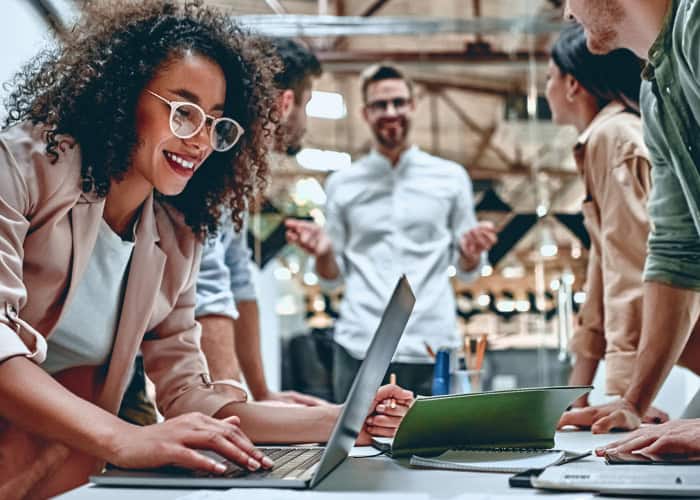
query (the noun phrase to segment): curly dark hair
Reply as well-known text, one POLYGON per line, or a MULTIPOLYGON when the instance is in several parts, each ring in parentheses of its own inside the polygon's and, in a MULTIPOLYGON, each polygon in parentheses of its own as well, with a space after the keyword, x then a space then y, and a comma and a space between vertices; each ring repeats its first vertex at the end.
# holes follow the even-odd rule
POLYGON ((59 48, 43 51, 21 70, 11 82, 12 90, 6 102, 8 112, 5 127, 27 120, 46 127, 47 154, 55 163, 64 145, 59 135, 72 137, 80 146, 82 158, 82 190, 105 197, 112 181, 122 180, 137 145, 135 110, 139 95, 158 71, 188 51, 204 56, 219 64, 225 76, 227 86, 224 114, 236 119, 245 129, 245 133, 235 148, 223 153, 213 153, 191 179, 182 193, 169 197, 158 194, 159 198, 175 206, 184 216, 186 223, 199 238, 216 234, 223 211, 229 211, 237 228, 241 227, 243 213, 255 194, 265 186, 268 173, 267 152, 271 131, 279 121, 273 79, 281 65, 269 41, 245 32, 234 24, 228 16, 199 2, 179 3, 173 0, 119 0, 108 2, 86 2, 82 21, 65 36, 59 48))

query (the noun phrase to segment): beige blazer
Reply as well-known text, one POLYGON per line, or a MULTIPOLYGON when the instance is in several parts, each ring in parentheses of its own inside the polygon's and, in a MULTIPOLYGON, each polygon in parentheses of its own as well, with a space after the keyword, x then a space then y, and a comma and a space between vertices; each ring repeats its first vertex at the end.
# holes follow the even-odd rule
POLYGON ((603 108, 579 138, 574 150, 576 162, 586 187, 586 199, 582 207, 585 224, 592 240, 587 277, 587 297, 578 317, 578 323, 570 349, 579 355, 594 359, 606 359, 606 393, 614 395, 623 395, 630 381, 636 357, 642 322, 643 273, 649 229, 649 221, 646 204, 651 185, 649 156, 643 141, 641 118, 626 111, 621 103, 613 102, 603 108))
MULTIPOLYGON (((104 207, 104 200, 83 193, 80 187, 80 149, 66 140, 57 164, 49 163, 39 128, 23 124, 0 133, 0 362, 20 354, 40 364, 46 357, 46 343, 74 295, 93 249, 104 207)), ((230 402, 245 400, 245 392, 238 387, 210 382, 206 361, 200 350, 200 328, 194 317, 196 274, 198 270, 201 248, 179 213, 151 196, 142 207, 120 318, 110 361, 105 366, 76 368, 55 376, 69 389, 114 414, 118 410, 136 354, 141 349, 147 374, 155 382, 158 408, 167 418, 191 411, 198 411, 211 415, 230 402)), ((0 486, 11 474, 12 465, 24 450, 10 449, 9 443, 28 451, 36 437, 17 439, 15 425, 0 418, 0 486)), ((36 460, 47 445, 41 443, 28 456, 36 460)), ((99 468, 99 464, 92 458, 89 469, 99 468)))

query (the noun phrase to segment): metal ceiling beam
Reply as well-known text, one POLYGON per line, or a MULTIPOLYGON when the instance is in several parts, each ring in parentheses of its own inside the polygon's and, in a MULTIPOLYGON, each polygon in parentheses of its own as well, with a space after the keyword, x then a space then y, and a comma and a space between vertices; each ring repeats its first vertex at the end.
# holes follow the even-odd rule
MULTIPOLYGON (((372 16, 385 5, 387 4, 389 0, 375 0, 358 15, 361 17, 368 17, 372 16)), ((348 39, 344 36, 340 36, 335 39, 330 45, 335 50, 340 50, 346 48, 348 44, 348 39)))
POLYGON ((430 89, 438 89, 453 90, 465 92, 475 93, 497 97, 505 98, 509 95, 520 92, 518 88, 512 87, 508 87, 498 88, 489 86, 486 84, 481 84, 433 79, 429 79, 417 77, 410 77, 414 84, 425 86, 430 89))
MULTIPOLYGON (((437 94, 459 118, 467 127, 476 132, 483 138, 489 134, 489 129, 484 129, 472 119, 464 111, 450 96, 443 92, 439 91, 437 94)), ((495 145, 489 142, 488 148, 506 165, 510 168, 516 168, 518 167, 508 155, 495 145)))
POLYGON ((344 51, 320 50, 316 54, 320 61, 325 64, 351 64, 355 63, 368 64, 383 60, 389 60, 399 63, 449 63, 453 64, 476 63, 527 63, 533 56, 537 62, 546 62, 549 58, 549 52, 539 51, 533 54, 523 51, 511 53, 496 51, 485 52, 479 51, 412 51, 358 50, 344 51))
POLYGON ((309 36, 316 37, 406 35, 404 36, 451 34, 535 34, 557 32, 563 27, 563 21, 553 21, 534 16, 514 18, 478 18, 474 19, 430 18, 418 19, 414 17, 389 16, 373 17, 352 16, 274 15, 245 15, 234 18, 238 23, 265 35, 274 36, 309 36))

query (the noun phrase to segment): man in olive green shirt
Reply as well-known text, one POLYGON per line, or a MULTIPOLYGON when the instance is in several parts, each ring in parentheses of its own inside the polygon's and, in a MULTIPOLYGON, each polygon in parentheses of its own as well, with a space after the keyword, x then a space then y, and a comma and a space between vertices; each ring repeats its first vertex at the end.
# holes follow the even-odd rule
MULTIPOLYGON (((700 205, 700 110, 700 0, 568 0, 567 12, 585 27, 590 51, 601 53, 624 47, 647 59, 642 90, 642 110, 646 142, 651 154, 653 187, 649 202, 651 226, 645 272, 643 323, 638 356, 630 387, 621 399, 609 404, 565 414, 560 423, 591 427, 593 432, 607 432, 613 429, 633 429, 639 426, 641 416, 647 410, 673 365, 678 363, 700 374, 700 205)), ((667 444, 668 436, 661 438, 666 428, 673 427, 675 437, 681 424, 673 422, 646 432, 649 437, 646 441, 640 437, 634 446, 651 446, 656 453, 662 445, 681 453, 700 455, 700 441, 686 434, 693 444, 689 451, 687 443, 667 444)), ((700 420, 682 423, 684 433, 700 434, 700 420)))

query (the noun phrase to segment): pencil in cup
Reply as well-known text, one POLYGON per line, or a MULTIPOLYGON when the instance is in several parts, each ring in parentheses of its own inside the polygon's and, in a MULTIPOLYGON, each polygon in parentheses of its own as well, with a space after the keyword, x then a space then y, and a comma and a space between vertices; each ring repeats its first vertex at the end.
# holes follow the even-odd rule
POLYGON ((477 388, 481 387, 481 376, 484 358, 487 345, 487 334, 482 334, 477 342, 476 349, 475 359, 474 364, 474 373, 472 376, 471 385, 477 388))

